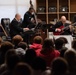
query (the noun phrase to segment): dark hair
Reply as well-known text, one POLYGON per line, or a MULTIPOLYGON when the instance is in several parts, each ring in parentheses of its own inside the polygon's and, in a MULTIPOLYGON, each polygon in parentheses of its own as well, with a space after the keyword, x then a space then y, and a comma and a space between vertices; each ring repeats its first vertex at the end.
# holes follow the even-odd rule
POLYGON ((29 64, 30 66, 32 63, 32 62, 36 56, 36 54, 35 50, 31 49, 29 49, 26 51, 25 58, 25 62, 29 64))
POLYGON ((54 47, 54 43, 52 39, 46 38, 43 43, 43 47, 42 45, 43 50, 50 49, 48 50, 52 49, 53 51, 54 47))
POLYGON ((28 64, 24 63, 18 63, 15 68, 13 72, 13 75, 33 75, 33 70, 32 69, 28 64))
POLYGON ((72 42, 72 48, 76 50, 76 40, 75 38, 72 42))
POLYGON ((14 48, 14 45, 10 42, 6 41, 2 43, 1 46, 1 52, 5 53, 10 49, 14 48))
POLYGON ((66 44, 68 43, 68 40, 64 37, 60 37, 60 39, 63 39, 65 45, 66 44))
POLYGON ((68 61, 69 62, 70 60, 70 63, 72 59, 72 61, 76 59, 76 51, 74 50, 67 50, 64 55, 64 56, 68 61))
POLYGON ((23 42, 21 42, 18 44, 18 48, 19 47, 25 50, 27 47, 27 43, 23 42))
POLYGON ((17 63, 20 62, 20 57, 16 54, 15 49, 12 49, 8 51, 7 52, 5 56, 5 60, 7 61, 5 61, 7 66, 9 70, 13 70, 17 63))
POLYGON ((55 41, 55 48, 58 50, 62 48, 64 44, 64 40, 59 38, 58 37, 55 41))
POLYGON ((68 68, 68 64, 66 60, 63 58, 59 57, 53 60, 51 68, 52 68, 52 75, 56 74, 56 75, 60 74, 58 75, 62 74, 65 74, 67 72, 68 68))
POLYGON ((34 8, 30 7, 29 10, 30 12, 30 10, 34 10, 34 8))
POLYGON ((46 64, 45 60, 39 57, 36 57, 33 62, 33 65, 32 66, 34 70, 39 70, 43 71, 46 70, 46 64))

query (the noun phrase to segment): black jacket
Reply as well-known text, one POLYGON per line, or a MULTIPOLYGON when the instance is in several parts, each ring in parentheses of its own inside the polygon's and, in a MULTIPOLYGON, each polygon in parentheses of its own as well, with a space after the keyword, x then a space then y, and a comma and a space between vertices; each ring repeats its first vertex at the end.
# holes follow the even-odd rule
MULTIPOLYGON (((23 29, 24 28, 28 27, 28 29, 30 24, 30 26, 32 25, 33 26, 35 24, 31 22, 31 19, 34 18, 34 14, 33 16, 29 11, 24 14, 24 18, 22 24, 23 29)), ((33 27, 30 27, 30 29, 31 28, 33 27)))
POLYGON ((19 22, 14 18, 10 24, 10 33, 11 37, 12 37, 18 34, 20 35, 20 32, 23 32, 23 28, 20 27, 21 23, 19 22))

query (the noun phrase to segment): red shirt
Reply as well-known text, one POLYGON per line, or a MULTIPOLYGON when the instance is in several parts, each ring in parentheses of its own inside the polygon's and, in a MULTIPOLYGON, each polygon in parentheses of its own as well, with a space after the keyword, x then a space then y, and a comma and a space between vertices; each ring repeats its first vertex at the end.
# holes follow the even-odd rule
POLYGON ((41 44, 33 43, 30 47, 30 48, 35 50, 35 51, 38 56, 39 53, 42 49, 42 45, 41 44))

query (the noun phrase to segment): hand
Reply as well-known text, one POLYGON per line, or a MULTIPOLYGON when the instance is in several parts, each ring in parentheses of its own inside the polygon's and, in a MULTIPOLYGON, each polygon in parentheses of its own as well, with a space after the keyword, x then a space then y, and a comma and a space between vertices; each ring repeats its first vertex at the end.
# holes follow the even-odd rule
POLYGON ((73 26, 71 25, 69 25, 70 31, 74 30, 73 29, 73 26))
POLYGON ((23 28, 24 32, 29 30, 29 28, 23 28))
POLYGON ((57 32, 61 32, 61 29, 57 28, 56 29, 57 32))

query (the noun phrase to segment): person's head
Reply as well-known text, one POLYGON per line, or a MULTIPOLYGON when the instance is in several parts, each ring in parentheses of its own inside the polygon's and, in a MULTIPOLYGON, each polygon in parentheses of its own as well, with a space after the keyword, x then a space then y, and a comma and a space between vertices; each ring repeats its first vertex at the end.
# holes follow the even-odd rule
POLYGON ((72 42, 72 48, 76 50, 76 40, 75 38, 72 42))
POLYGON ((38 44, 42 44, 43 39, 42 38, 41 36, 35 36, 33 40, 33 42, 38 44))
POLYGON ((19 35, 15 35, 12 39, 13 44, 16 46, 18 46, 19 43, 23 41, 23 38, 19 35))
POLYGON ((36 54, 35 50, 31 49, 29 49, 26 51, 25 58, 25 62, 31 65, 33 60, 36 56, 36 54))
POLYGON ((13 72, 13 75, 33 75, 33 70, 32 69, 28 64, 20 62, 20 63, 17 64, 13 72))
POLYGON ((64 25, 66 22, 66 17, 65 16, 61 16, 61 20, 64 25))
POLYGON ((21 42, 18 44, 18 48, 22 48, 22 49, 26 50, 27 46, 27 43, 23 42, 21 42))
POLYGON ((66 44, 68 43, 68 40, 64 37, 60 37, 60 39, 63 39, 65 45, 66 44))
POLYGON ((64 58, 58 57, 59 58, 55 58, 52 63, 52 67, 51 65, 52 70, 50 71, 52 71, 52 75, 56 74, 54 75, 58 74, 57 75, 59 74, 60 75, 64 74, 63 75, 65 75, 66 72, 67 74, 68 68, 68 64, 66 60, 64 58))
POLYGON ((21 20, 21 16, 18 12, 15 16, 15 17, 19 22, 21 20))
POLYGON ((14 47, 14 45, 10 42, 6 41, 2 43, 1 46, 1 50, 0 51, 3 53, 1 54, 5 54, 9 49, 13 49, 14 47))
POLYGON ((54 50, 54 43, 52 39, 48 38, 46 38, 43 43, 43 47, 42 45, 43 50, 54 50))
POLYGON ((64 54, 65 59, 70 63, 75 61, 76 59, 76 51, 74 50, 67 50, 64 54))
POLYGON ((5 62, 9 70, 13 70, 17 63, 20 62, 21 59, 20 58, 16 53, 15 49, 10 49, 10 50, 6 52, 5 57, 5 62))
POLYGON ((47 66, 46 67, 46 63, 45 60, 39 57, 36 57, 33 62, 33 65, 32 66, 34 70, 38 70, 45 71, 47 66))
POLYGON ((31 8, 30 6, 29 11, 32 15, 33 12, 35 12, 34 8, 31 8))
POLYGON ((58 51, 59 50, 63 47, 64 43, 64 40, 59 38, 58 37, 55 41, 55 47, 58 51))

